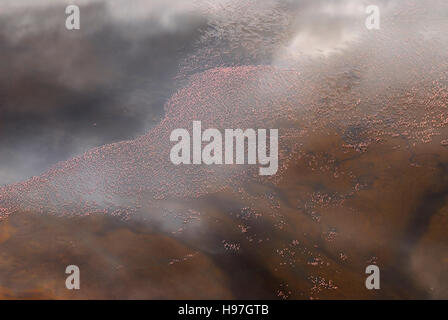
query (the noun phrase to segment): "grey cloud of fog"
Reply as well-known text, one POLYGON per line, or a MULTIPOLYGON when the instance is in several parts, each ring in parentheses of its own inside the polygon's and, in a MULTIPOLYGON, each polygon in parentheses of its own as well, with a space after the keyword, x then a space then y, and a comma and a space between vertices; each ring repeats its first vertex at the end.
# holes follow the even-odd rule
MULTIPOLYGON (((209 28, 205 29, 201 36, 199 49, 193 57, 185 60, 185 71, 188 75, 208 68, 215 65, 226 65, 268 64, 293 66, 305 58, 326 57, 335 53, 343 52, 357 42, 366 31, 364 22, 366 17, 365 8, 372 3, 366 0, 270 0, 258 1, 255 6, 253 1, 243 0, 220 0, 203 7, 209 22, 209 28)), ((397 1, 380 0, 375 2, 380 8, 383 15, 387 15, 397 5, 397 1)))
POLYGON ((9 183, 39 174, 57 161, 65 160, 92 147, 115 141, 130 139, 144 132, 161 118, 163 111, 163 104, 175 89, 173 79, 177 72, 180 58, 190 51, 199 36, 199 29, 205 25, 206 19, 193 11, 187 1, 77 1, 81 9, 81 31, 69 31, 65 29, 65 6, 72 1, 7 1, 0 2, 0 185, 9 183))

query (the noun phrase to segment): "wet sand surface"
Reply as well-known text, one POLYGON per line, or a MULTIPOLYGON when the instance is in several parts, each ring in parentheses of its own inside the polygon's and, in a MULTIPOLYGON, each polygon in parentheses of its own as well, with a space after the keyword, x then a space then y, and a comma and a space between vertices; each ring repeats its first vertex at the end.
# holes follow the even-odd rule
MULTIPOLYGON (((384 21, 391 28, 353 46, 347 54, 291 62, 290 56, 275 66, 260 65, 218 66, 203 72, 193 65, 205 54, 200 52, 188 62, 197 73, 186 70, 179 77, 182 86, 165 105, 165 115, 158 125, 137 139, 103 146, 55 166, 40 176, 0 189, 0 298, 151 299, 345 299, 411 299, 448 298, 448 140, 448 54, 443 52, 446 36, 423 42, 423 36, 413 33, 403 40, 402 29, 384 21), (169 160, 169 133, 176 128, 191 128, 192 120, 201 120, 204 128, 279 128, 279 172, 271 177, 258 176, 258 166, 174 166, 169 160), (80 266, 82 290, 70 291, 65 288, 65 267, 72 264, 80 266), (381 271, 381 290, 366 290, 364 270, 369 264, 377 264, 381 271)), ((213 52, 206 57, 213 60, 213 52)))
MULTIPOLYGON (((363 155, 333 154, 341 171, 350 172, 350 176, 335 178, 333 172, 309 166, 307 159, 295 162, 287 172, 287 176, 280 185, 248 184, 244 196, 234 191, 222 192, 186 201, 166 200, 156 204, 151 213, 160 215, 159 221, 128 221, 102 214, 69 218, 21 212, 1 222, 1 294, 3 298, 203 298, 290 298, 294 299, 327 298, 447 298, 447 243, 446 239, 447 211, 447 154, 442 154, 437 145, 423 147, 411 154, 389 145, 377 145, 363 155), (373 262, 381 267, 381 291, 367 291, 364 286, 364 268, 373 262), (82 271, 82 291, 65 290, 65 266, 76 263, 82 271), (431 165, 411 165, 413 159, 432 161, 431 165), (161 208, 169 212, 170 217, 163 217, 161 208)), ((331 147, 342 143, 335 135, 312 145, 308 154, 329 153, 331 147)))

